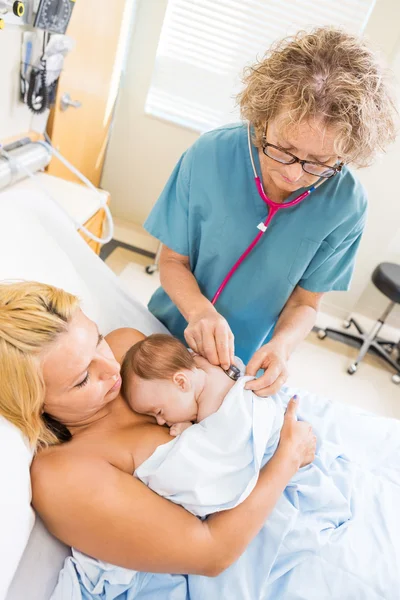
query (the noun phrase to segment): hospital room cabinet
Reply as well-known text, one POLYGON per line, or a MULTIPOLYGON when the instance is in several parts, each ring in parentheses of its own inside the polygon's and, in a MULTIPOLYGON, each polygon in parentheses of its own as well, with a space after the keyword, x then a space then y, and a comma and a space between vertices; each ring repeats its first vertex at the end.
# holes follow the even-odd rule
MULTIPOLYGON (((106 218, 104 209, 100 208, 84 225, 87 230, 88 230, 94 235, 101 238, 103 234, 105 223, 106 218)), ((82 231, 81 234, 82 236, 94 252, 99 255, 101 248, 101 244, 95 241, 88 238, 82 231)), ((109 196, 106 203, 109 205, 109 196)))

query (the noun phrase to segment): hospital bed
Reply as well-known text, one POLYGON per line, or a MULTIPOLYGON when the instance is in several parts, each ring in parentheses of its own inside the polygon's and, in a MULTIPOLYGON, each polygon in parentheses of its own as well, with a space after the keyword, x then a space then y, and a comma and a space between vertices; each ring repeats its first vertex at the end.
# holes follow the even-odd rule
MULTIPOLYGON (((138 328, 146 334, 165 331, 162 325, 137 301, 124 290, 118 279, 95 254, 77 232, 72 222, 64 210, 43 193, 33 191, 29 188, 22 187, 15 189, 11 187, 0 193, 0 215, 2 226, 2 233, 0 237, 0 279, 22 279, 43 281, 63 288, 81 298, 84 311, 98 323, 100 329, 104 334, 119 327, 128 326, 138 328)), ((0 600, 48 600, 54 588, 61 566, 70 549, 60 543, 49 534, 39 519, 35 518, 30 506, 29 464, 31 456, 17 431, 0 418, 0 476, 1 480, 0 509, 0 600)))
MULTIPOLYGON (((326 452, 340 450, 333 464, 344 492, 351 501, 352 522, 333 543, 311 552, 307 547, 313 536, 300 536, 293 548, 285 572, 277 576, 283 564, 281 553, 274 563, 275 575, 269 576, 271 546, 270 519, 239 560, 217 578, 190 577, 190 597, 194 600, 229 598, 252 600, 263 597, 292 599, 347 598, 349 588, 353 598, 400 600, 398 566, 400 562, 400 525, 398 514, 400 499, 400 427, 398 422, 373 416, 298 390, 292 390, 288 395, 299 394, 305 417, 317 430, 326 452), (253 592, 258 587, 264 588, 262 594, 253 592), (268 582, 269 596, 263 593, 268 582), (341 441, 334 444, 334 437, 341 441)), ((165 331, 162 325, 120 285, 119 280, 88 247, 63 209, 43 193, 11 188, 0 194, 0 215, 3 231, 0 237, 0 279, 35 279, 61 287, 81 297, 83 310, 96 321, 102 334, 124 326, 136 327, 146 334, 165 331)), ((71 551, 51 536, 31 509, 29 467, 32 455, 18 431, 0 417, 0 600, 49 600, 64 561, 71 551)), ((138 598, 174 598, 188 600, 189 596, 182 591, 183 576, 155 575, 139 574, 140 581, 148 581, 151 589, 144 589, 138 598)), ((57 596, 63 600, 81 597, 78 589, 77 595, 57 596)), ((287 523, 287 515, 278 511, 287 523)))

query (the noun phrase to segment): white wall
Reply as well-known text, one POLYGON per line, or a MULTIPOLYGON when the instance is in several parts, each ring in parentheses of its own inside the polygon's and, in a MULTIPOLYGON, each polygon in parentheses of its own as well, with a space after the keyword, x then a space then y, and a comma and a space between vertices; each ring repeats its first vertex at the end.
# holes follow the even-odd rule
POLYGON ((151 79, 159 37, 168 0, 138 0, 134 26, 126 69, 122 79, 121 87, 103 173, 102 187, 111 193, 113 215, 118 217, 142 224, 145 220, 182 152, 198 138, 197 133, 144 114, 145 101, 151 79))
MULTIPOLYGON (((351 290, 346 293, 330 293, 324 299, 323 310, 342 317, 353 311, 374 319, 383 311, 389 301, 380 293, 371 282, 370 278, 375 266, 384 261, 400 262, 400 196, 398 199, 396 191, 398 187, 397 174, 400 164, 400 135, 396 142, 389 149, 371 168, 358 170, 358 175, 366 189, 369 197, 369 214, 366 228, 359 251, 351 290)), ((400 3, 396 0, 378 0, 366 30, 366 34, 377 48, 381 50, 392 70, 396 82, 398 101, 400 106, 400 3)), ((395 327, 400 327, 400 308, 396 307, 388 322, 395 327)))
MULTIPOLYGON (((145 99, 150 84, 157 46, 166 6, 168 0, 138 0, 138 7, 127 64, 118 103, 102 181, 103 187, 111 192, 113 213, 117 216, 141 224, 149 213, 181 153, 197 139, 197 133, 144 114, 145 99)), ((385 260, 400 261, 400 191, 397 199, 397 173, 400 168, 400 139, 374 167, 359 171, 359 175, 368 192, 370 203, 369 220, 360 249, 352 288, 349 292, 328 294, 325 298, 324 309, 339 316, 346 316, 349 311, 359 311, 374 319, 387 301, 370 283, 370 276, 376 264, 385 260)), ((365 33, 383 52, 400 82, 400 0, 378 0, 365 33)), ((400 310, 394 313, 391 323, 400 326, 400 310)))
MULTIPOLYGON (((369 212, 367 224, 358 255, 351 291, 344 293, 333 293, 326 296, 324 302, 324 310, 343 317, 351 311, 360 313, 375 320, 388 304, 388 299, 377 290, 370 280, 374 268, 381 262, 395 262, 400 264, 400 196, 398 178, 400 167, 400 134, 395 143, 388 149, 387 153, 379 158, 374 165, 366 169, 359 170, 357 174, 367 191, 369 199, 369 212)), ((400 107, 400 29, 397 25, 400 21, 400 2, 394 6, 396 13, 396 30, 392 33, 380 38, 386 32, 380 18, 378 22, 373 22, 374 27, 368 32, 372 39, 377 40, 386 53, 396 82, 398 104, 400 107)), ((400 307, 396 307, 387 322, 400 329, 400 307)), ((389 0, 385 0, 388 9, 389 0)))
POLYGON ((19 72, 21 56, 22 28, 7 25, 5 29, 0 32, 0 66, 1 82, 0 105, 0 140, 29 131, 31 127, 32 118, 32 114, 26 106, 19 101, 19 72))

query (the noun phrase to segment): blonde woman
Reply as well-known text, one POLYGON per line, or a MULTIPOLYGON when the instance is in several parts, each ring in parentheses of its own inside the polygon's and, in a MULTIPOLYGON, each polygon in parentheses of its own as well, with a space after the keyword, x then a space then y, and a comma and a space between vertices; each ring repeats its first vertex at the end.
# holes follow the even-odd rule
MULTIPOLYGON (((34 506, 51 532, 62 541, 78 550, 68 559, 53 600, 124 596, 137 600, 157 599, 196 600, 228 598, 232 600, 269 600, 308 597, 310 581, 316 598, 395 598, 399 588, 400 532, 398 509, 400 502, 400 430, 395 421, 355 415, 323 402, 301 398, 300 407, 311 423, 315 420, 320 439, 328 441, 321 451, 326 471, 351 513, 343 520, 335 506, 321 500, 327 496, 323 486, 313 489, 323 509, 315 515, 306 511, 300 520, 307 528, 299 530, 296 485, 287 484, 299 469, 315 459, 315 436, 308 422, 296 420, 296 404, 289 402, 277 450, 261 472, 255 488, 244 502, 231 510, 216 513, 202 521, 175 504, 157 495, 132 475, 136 469, 161 445, 171 441, 168 429, 158 425, 154 417, 133 413, 121 395, 120 363, 128 348, 144 336, 131 329, 116 330, 104 339, 95 324, 81 311, 77 298, 59 289, 36 282, 0 284, 0 414, 12 422, 26 435, 36 452, 31 471, 34 506)), ((213 468, 203 462, 198 469, 213 468)))
POLYGON ((154 418, 133 413, 121 396, 120 362, 129 347, 144 337, 140 332, 128 329, 118 330, 103 338, 96 325, 80 311, 78 298, 56 288, 35 282, 0 284, 0 414, 19 428, 38 451, 32 470, 33 503, 51 531, 64 542, 100 559, 125 567, 146 571, 215 575, 237 559, 262 526, 288 482, 300 467, 314 459, 315 441, 310 425, 296 422, 294 403, 288 412, 278 451, 263 471, 252 495, 237 509, 214 516, 207 522, 201 522, 181 508, 156 495, 132 475, 136 468, 150 456, 158 446, 171 440, 168 429, 159 426, 154 418))
POLYGON ((304 32, 275 44, 261 61, 247 70, 244 89, 239 98, 242 117, 248 123, 225 126, 205 134, 182 156, 145 225, 146 229, 163 243, 160 264, 161 287, 152 297, 148 308, 172 333, 210 361, 227 369, 233 360, 234 352, 248 365, 247 374, 253 375, 263 368, 265 373, 247 386, 260 395, 274 394, 287 379, 287 362, 293 350, 312 329, 323 293, 334 290, 348 290, 356 254, 365 223, 367 202, 365 192, 348 166, 362 167, 371 163, 375 154, 394 139, 394 108, 384 71, 374 55, 359 38, 335 29, 319 28, 309 33, 304 32), (297 205, 277 212, 266 232, 221 290, 221 283, 261 229, 270 210, 264 196, 277 205, 295 200, 308 189, 313 192, 297 205), (263 190, 257 190, 254 174, 259 177, 263 190))

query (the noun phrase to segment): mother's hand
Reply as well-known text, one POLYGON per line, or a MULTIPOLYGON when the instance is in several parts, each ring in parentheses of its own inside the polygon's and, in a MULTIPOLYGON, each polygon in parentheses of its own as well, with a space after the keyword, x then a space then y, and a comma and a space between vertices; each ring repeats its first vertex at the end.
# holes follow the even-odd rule
POLYGON ((309 464, 314 460, 316 449, 316 437, 313 432, 311 425, 303 421, 297 421, 296 416, 297 405, 296 396, 289 401, 285 415, 284 422, 281 432, 280 440, 278 451, 290 456, 292 460, 296 463, 298 469, 309 464))
POLYGON ((189 321, 188 326, 184 332, 185 339, 190 348, 207 359, 212 365, 220 365, 223 369, 227 370, 234 361, 234 337, 232 332, 226 319, 219 314, 214 307, 211 307, 195 316, 189 321))

